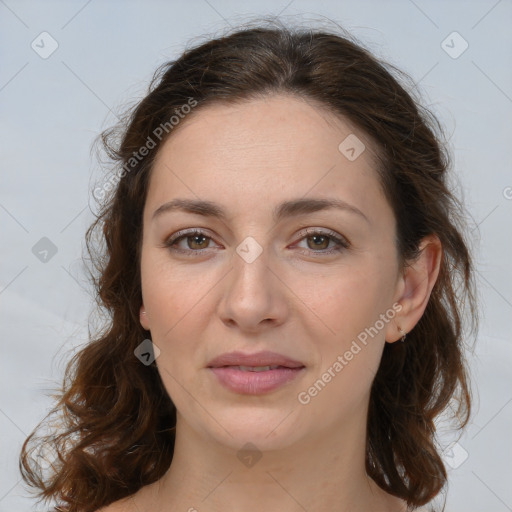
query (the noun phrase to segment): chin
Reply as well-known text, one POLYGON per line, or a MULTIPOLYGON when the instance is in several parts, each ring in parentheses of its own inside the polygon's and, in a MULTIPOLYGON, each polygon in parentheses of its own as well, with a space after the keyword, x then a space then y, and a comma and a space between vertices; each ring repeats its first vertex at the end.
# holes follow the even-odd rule
POLYGON ((291 407, 287 409, 283 408, 265 411, 258 409, 233 409, 222 414, 217 414, 212 410, 212 415, 217 419, 218 423, 213 420, 204 426, 217 441, 235 450, 239 450, 248 443, 252 443, 260 450, 275 450, 287 448, 302 437, 293 413, 290 414, 291 407))

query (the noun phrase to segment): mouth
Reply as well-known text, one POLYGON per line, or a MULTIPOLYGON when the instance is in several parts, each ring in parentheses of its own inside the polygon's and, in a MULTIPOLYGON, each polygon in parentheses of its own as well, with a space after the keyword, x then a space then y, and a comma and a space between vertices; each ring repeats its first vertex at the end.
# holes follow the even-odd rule
POLYGON ((278 389, 305 373, 306 367, 301 362, 284 355, 273 352, 266 351, 253 354, 246 354, 242 352, 232 352, 223 354, 210 361, 207 368, 215 378, 215 382, 234 393, 245 395, 261 395, 278 389))
POLYGON ((229 368, 246 372, 264 372, 272 370, 283 369, 298 369, 284 366, 277 365, 259 366, 235 366, 225 365, 227 366, 217 367, 215 368, 229 368))
POLYGON ((305 366, 302 362, 293 359, 287 356, 278 353, 266 351, 251 354, 247 354, 242 352, 232 352, 223 354, 215 358, 208 363, 208 368, 236 367, 244 371, 264 371, 273 370, 281 368, 301 368, 305 366))
POLYGON ((267 369, 268 367, 241 369, 237 366, 227 366, 223 367, 209 368, 216 378, 217 382, 230 391, 238 394, 247 395, 260 395, 274 391, 280 388, 299 377, 305 371, 305 367, 297 368, 279 367, 272 369, 267 369))
POLYGON ((297 378, 305 372, 306 367, 301 363, 280 354, 265 352, 250 355, 237 352, 224 354, 210 362, 208 369, 216 378, 216 382, 232 392, 247 395, 261 395, 278 389, 297 378))

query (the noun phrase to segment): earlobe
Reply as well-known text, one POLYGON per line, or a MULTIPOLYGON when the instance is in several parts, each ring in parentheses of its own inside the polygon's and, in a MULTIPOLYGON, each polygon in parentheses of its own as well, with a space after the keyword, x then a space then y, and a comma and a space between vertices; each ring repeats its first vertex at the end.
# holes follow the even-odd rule
POLYGON ((386 334, 386 339, 385 337, 386 342, 391 343, 393 343, 397 341, 405 342, 408 333, 399 325, 394 324, 389 326, 388 332, 392 331, 391 332, 391 334, 386 334), (393 339, 388 339, 390 337, 393 339))
POLYGON ((140 309, 140 313, 139 318, 140 316, 140 322, 142 326, 145 330, 149 330, 149 324, 146 311, 144 305, 145 304, 142 304, 140 309))
POLYGON ((399 313, 395 318, 394 326, 390 326, 391 331, 386 337, 386 341, 393 342, 400 340, 405 340, 404 335, 412 330, 422 316, 427 306, 431 293, 439 274, 442 258, 442 246, 438 237, 433 234, 422 239, 420 246, 420 252, 417 258, 409 263, 405 269, 402 278, 402 294, 398 301, 402 307, 399 313))

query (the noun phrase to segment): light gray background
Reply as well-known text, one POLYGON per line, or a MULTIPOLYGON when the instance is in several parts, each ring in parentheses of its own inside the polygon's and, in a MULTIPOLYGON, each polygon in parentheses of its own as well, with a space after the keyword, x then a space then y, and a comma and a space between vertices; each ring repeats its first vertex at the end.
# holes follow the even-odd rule
MULTIPOLYGON (((447 457, 451 465, 447 512, 512 511, 512 440, 511 332, 512 292, 510 224, 512 208, 511 142, 512 86, 512 6, 511 0, 455 1, 398 0, 394 1, 258 1, 196 0, 185 2, 83 1, 53 2, 0 0, 0 109, 1 170, 0 209, 2 265, 0 269, 1 331, 2 345, 0 423, 0 511, 35 509, 34 500, 27 499, 16 464, 22 442, 48 409, 51 400, 44 393, 60 383, 65 362, 87 338, 87 318, 93 302, 80 264, 85 230, 93 218, 89 208, 92 184, 101 177, 89 147, 100 130, 116 121, 113 112, 144 94, 149 78, 158 64, 177 56, 186 46, 246 20, 248 16, 274 14, 317 23, 324 17, 343 25, 378 55, 405 70, 418 82, 429 105, 444 123, 451 138, 459 187, 472 218, 483 320, 474 355, 469 356, 477 389, 473 422, 447 457), (440 44, 456 30, 470 46, 457 58, 452 58, 440 44), (39 34, 45 30, 59 43, 56 51, 44 60, 31 47, 32 40, 41 46, 39 34), (44 236, 56 245, 58 252, 45 263, 36 258, 31 249, 44 236)), ((446 42, 458 54, 464 41, 452 36, 446 42)))

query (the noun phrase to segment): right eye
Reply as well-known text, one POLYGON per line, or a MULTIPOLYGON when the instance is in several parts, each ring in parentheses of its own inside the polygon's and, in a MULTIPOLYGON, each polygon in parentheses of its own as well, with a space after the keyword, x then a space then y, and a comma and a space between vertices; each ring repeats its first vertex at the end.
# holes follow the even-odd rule
POLYGON ((193 229, 188 231, 184 230, 178 232, 174 234, 166 240, 165 245, 169 250, 187 253, 200 253, 208 248, 209 241, 213 240, 202 231, 197 229, 193 229), (186 242, 187 247, 183 248, 178 246, 182 241, 186 242))

